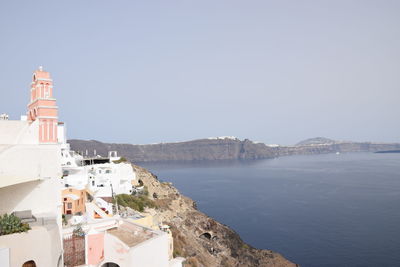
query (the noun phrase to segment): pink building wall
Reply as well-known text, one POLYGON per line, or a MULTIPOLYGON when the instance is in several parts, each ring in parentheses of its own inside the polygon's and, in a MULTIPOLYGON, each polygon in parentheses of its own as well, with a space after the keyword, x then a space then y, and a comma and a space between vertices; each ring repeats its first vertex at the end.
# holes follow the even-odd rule
POLYGON ((104 233, 100 233, 96 234, 90 234, 87 236, 88 242, 88 264, 91 265, 96 265, 100 263, 104 258, 104 233))

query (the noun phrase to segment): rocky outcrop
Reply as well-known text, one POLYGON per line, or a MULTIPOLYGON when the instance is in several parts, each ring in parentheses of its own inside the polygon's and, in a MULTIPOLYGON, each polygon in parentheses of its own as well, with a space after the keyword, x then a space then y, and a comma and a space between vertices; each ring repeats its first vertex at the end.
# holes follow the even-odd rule
POLYGON ((238 234, 227 226, 220 223, 209 217, 196 209, 195 202, 189 198, 182 195, 169 183, 162 183, 152 174, 145 169, 138 166, 134 165, 138 179, 142 180, 147 187, 149 192, 149 196, 154 199, 158 207, 156 210, 147 210, 147 212, 153 215, 160 222, 169 225, 173 234, 174 242, 174 252, 175 256, 184 256, 187 260, 187 266, 198 267, 218 267, 222 266, 231 267, 243 267, 270 266, 281 267, 298 266, 292 263, 279 254, 269 250, 260 250, 252 247, 242 241, 238 234))
POLYGON ((87 152, 91 155, 95 149, 98 155, 106 156, 109 151, 118 151, 118 153, 133 162, 151 162, 174 161, 225 160, 242 160, 264 159, 290 155, 301 155, 318 154, 342 152, 373 152, 385 150, 400 150, 400 144, 392 143, 348 142, 339 142, 324 138, 315 138, 304 141, 294 146, 270 146, 263 143, 258 143, 245 139, 244 141, 234 138, 217 138, 213 139, 203 139, 191 141, 174 143, 166 143, 143 145, 104 143, 97 141, 69 140, 72 149, 76 151, 87 152))

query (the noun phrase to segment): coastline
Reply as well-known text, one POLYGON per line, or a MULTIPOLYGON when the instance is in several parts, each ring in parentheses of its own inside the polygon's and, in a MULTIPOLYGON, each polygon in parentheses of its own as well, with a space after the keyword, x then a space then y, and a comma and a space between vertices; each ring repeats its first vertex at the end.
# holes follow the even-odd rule
POLYGON ((137 165, 132 164, 137 174, 138 179, 142 180, 147 187, 149 192, 149 197, 155 201, 158 207, 157 209, 150 209, 146 211, 151 214, 160 221, 170 225, 174 240, 174 254, 187 258, 188 266, 211 266, 223 266, 252 267, 256 266, 293 267, 298 265, 289 261, 280 254, 269 250, 265 250, 257 249, 243 242, 239 235, 227 226, 222 224, 198 210, 194 201, 188 197, 184 196, 170 183, 164 182, 160 182, 156 176, 144 168, 137 165))
POLYGON ((95 152, 98 155, 107 155, 108 151, 117 151, 119 155, 122 155, 132 162, 145 163, 149 162, 210 161, 241 160, 245 160, 266 159, 294 155, 307 155, 354 152, 373 152, 391 150, 400 150, 400 143, 394 143, 349 142, 342 142, 315 144, 311 144, 288 146, 270 146, 263 143, 254 142, 247 139, 243 140, 227 138, 228 139, 202 139, 177 143, 169 143, 145 145, 106 143, 93 140, 69 140, 72 150, 79 151, 83 154, 91 154, 95 152))
POLYGON ((398 220, 398 216, 387 210, 395 211, 399 196, 396 191, 398 187, 399 154, 375 154, 367 151, 366 153, 353 153, 295 156, 253 161, 254 164, 242 163, 222 163, 222 166, 206 163, 160 164, 147 164, 147 168, 161 179, 172 183, 183 194, 196 200, 199 210, 207 214, 218 221, 230 226, 247 242, 257 248, 271 249, 281 253, 291 261, 304 266, 317 266, 333 264, 335 266, 351 266, 359 264, 367 266, 375 266, 381 263, 388 266, 392 265, 398 257, 389 251, 381 250, 379 255, 373 256, 374 249, 365 245, 374 240, 371 236, 380 236, 382 242, 388 246, 397 246, 398 242, 391 239, 388 229, 397 233, 399 228, 393 223, 398 220), (379 219, 365 220, 370 214, 379 219), (385 211, 379 208, 382 204, 386 207, 385 211), (361 226, 353 229, 354 224, 361 226), (345 257, 334 257, 339 254, 345 257))

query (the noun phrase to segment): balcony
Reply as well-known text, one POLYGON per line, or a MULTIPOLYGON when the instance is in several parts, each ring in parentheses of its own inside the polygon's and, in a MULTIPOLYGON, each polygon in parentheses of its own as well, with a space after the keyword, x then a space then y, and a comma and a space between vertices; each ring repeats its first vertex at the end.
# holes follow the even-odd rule
POLYGON ((30 222, 31 229, 29 231, 21 233, 16 233, 0 236, 0 247, 10 252, 8 253, 0 255, 0 263, 5 262, 9 262, 9 266, 23 266, 23 264, 30 261, 34 261, 37 266, 61 266, 62 260, 61 256, 62 254, 61 239, 59 229, 55 218, 42 217, 38 217, 35 222, 30 222))

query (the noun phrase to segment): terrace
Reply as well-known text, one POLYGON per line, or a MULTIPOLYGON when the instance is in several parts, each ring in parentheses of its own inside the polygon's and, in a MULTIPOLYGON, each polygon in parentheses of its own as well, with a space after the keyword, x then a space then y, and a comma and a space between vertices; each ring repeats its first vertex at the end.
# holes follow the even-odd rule
POLYGON ((27 232, 18 233, 20 232, 5 234, 0 236, 0 246, 8 252, 0 257, 0 263, 5 262, 9 262, 11 266, 23 266, 24 263, 34 261, 37 266, 54 266, 56 262, 60 263, 61 259, 61 255, 56 252, 62 250, 59 237, 60 235, 56 219, 54 216, 31 216, 29 219, 25 218, 20 221, 22 221, 29 224, 30 228, 27 232))
POLYGON ((107 233, 112 235, 116 237, 129 247, 133 247, 143 242, 156 236, 155 232, 154 232, 150 230, 130 223, 124 223, 119 226, 119 227, 111 229, 108 230, 107 233))

